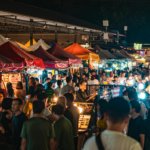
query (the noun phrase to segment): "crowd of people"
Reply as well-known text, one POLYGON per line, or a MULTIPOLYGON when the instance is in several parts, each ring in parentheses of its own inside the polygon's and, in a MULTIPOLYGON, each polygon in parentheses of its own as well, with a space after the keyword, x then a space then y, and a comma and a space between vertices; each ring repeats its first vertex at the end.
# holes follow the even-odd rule
MULTIPOLYGON (((3 91, 0 91, 0 149, 11 150, 78 150, 78 125, 80 113, 78 108, 74 104, 74 102, 94 102, 96 93, 89 95, 87 91, 87 84, 89 80, 93 80, 97 84, 102 84, 106 80, 110 85, 114 84, 118 85, 126 83, 129 78, 138 82, 142 82, 142 78, 144 79, 147 74, 146 68, 142 69, 136 69, 131 72, 127 70, 122 72, 117 72, 114 76, 114 72, 110 72, 109 75, 101 70, 98 75, 94 70, 88 74, 84 73, 80 78, 76 73, 68 75, 65 72, 61 78, 60 74, 57 79, 50 72, 45 78, 43 84, 39 83, 39 78, 30 77, 28 91, 23 90, 23 84, 19 81, 16 86, 16 89, 14 90, 11 83, 7 83, 7 98, 3 91), (51 102, 55 102, 55 104, 51 106, 51 102)), ((110 99, 109 101, 101 99, 97 102, 97 121, 96 126, 92 127, 92 133, 95 135, 85 141, 83 148, 83 150, 133 150, 150 149, 150 111, 145 106, 145 104, 138 99, 136 88, 134 88, 123 90, 123 94, 119 97, 110 99)), ((87 131, 84 136, 88 137, 89 133, 87 131)))

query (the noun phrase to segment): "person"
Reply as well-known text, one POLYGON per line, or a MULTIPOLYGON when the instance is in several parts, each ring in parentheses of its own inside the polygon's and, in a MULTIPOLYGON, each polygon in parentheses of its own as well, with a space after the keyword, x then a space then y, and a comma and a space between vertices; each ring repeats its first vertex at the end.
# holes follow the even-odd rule
POLYGON ((25 100, 26 94, 25 90, 23 90, 23 86, 21 81, 18 81, 16 87, 15 92, 14 90, 15 98, 20 98, 23 102, 23 106, 25 104, 25 100))
POLYGON ((72 126, 70 122, 67 118, 64 117, 64 110, 63 106, 62 106, 58 104, 52 107, 52 113, 53 117, 57 120, 56 121, 54 124, 55 137, 54 140, 54 150, 74 150, 74 144, 73 139, 72 126))
POLYGON ((105 112, 106 114, 107 108, 107 104, 108 104, 106 100, 99 100, 98 103, 97 108, 97 112, 100 112, 100 117, 97 121, 97 128, 95 128, 95 131, 99 133, 100 133, 106 129, 107 128, 107 124, 105 119, 104 116, 105 112))
POLYGON ((12 146, 10 144, 6 143, 1 143, 0 146, 0 150, 13 150, 12 146))
POLYGON ((71 93, 65 93, 64 96, 65 96, 67 100, 67 104, 68 108, 67 109, 72 113, 73 117, 73 130, 74 144, 75 150, 77 150, 78 142, 78 128, 79 114, 79 110, 76 106, 75 107, 73 103, 74 101, 74 95, 71 93))
POLYGON ((114 75, 114 80, 111 80, 113 81, 108 83, 111 85, 119 85, 120 83, 118 81, 118 76, 116 75, 114 75))
POLYGON ((37 90, 40 90, 45 91, 45 89, 43 85, 42 84, 38 84, 37 86, 37 90))
POLYGON ((21 150, 53 150, 54 140, 54 130, 51 122, 50 122, 42 117, 44 112, 45 106, 44 102, 38 100, 33 102, 33 110, 34 114, 33 118, 30 119, 26 121, 23 125, 23 126, 21 134, 22 141, 21 144, 21 150))
POLYGON ((107 81, 106 73, 104 72, 102 72, 102 76, 100 78, 100 83, 104 82, 102 81, 107 81))
POLYGON ((67 100, 65 96, 60 96, 57 101, 57 104, 61 104, 59 105, 63 106, 64 110, 64 115, 71 123, 73 126, 73 116, 71 112, 66 108, 67 102, 67 100))
POLYGON ((28 118, 29 119, 30 119, 31 113, 31 112, 33 109, 33 102, 36 100, 38 100, 37 95, 43 92, 41 89, 37 89, 34 93, 33 96, 34 94, 33 98, 32 98, 24 105, 23 109, 23 113, 25 113, 28 118))
POLYGON ((36 86, 39 84, 39 79, 37 77, 35 78, 36 86))
POLYGON ((50 78, 46 78, 44 84, 43 85, 46 91, 47 87, 47 83, 51 82, 50 81, 50 78))
POLYGON ((33 98, 34 90, 35 92, 37 88, 36 84, 34 76, 33 78, 32 76, 29 80, 29 91, 27 103, 30 99, 31 98, 33 98))
MULTIPOLYGON (((132 89, 128 94, 129 100, 132 101, 133 100, 137 100, 138 102, 138 97, 137 93, 135 89, 132 89)), ((141 108, 140 114, 143 118, 144 120, 145 118, 146 112, 147 110, 145 104, 141 101, 139 101, 141 108)))
POLYGON ((50 82, 47 83, 47 88, 45 92, 48 96, 49 100, 50 102, 53 97, 54 99, 55 93, 55 92, 52 88, 52 83, 50 82))
POLYGON ((76 93, 76 101, 79 102, 86 102, 86 101, 91 99, 96 95, 91 96, 87 96, 86 89, 87 85, 86 87, 86 82, 84 81, 80 81, 79 85, 79 89, 76 93))
POLYGON ((61 91, 62 87, 61 89, 62 83, 61 79, 60 81, 59 79, 57 82, 58 87, 55 89, 55 96, 57 96, 57 97, 61 96, 61 91))
POLYGON ((124 84, 126 80, 125 76, 125 72, 122 72, 120 78, 119 76, 118 81, 120 84, 124 84))
POLYGON ((142 150, 140 144, 135 140, 129 137, 124 135, 122 132, 127 124, 129 120, 130 106, 128 102, 128 101, 121 97, 119 97, 117 98, 111 99, 108 103, 107 110, 105 114, 105 117, 107 121, 107 129, 100 134, 95 137, 96 136, 94 136, 87 140, 87 141, 84 146, 83 150, 99 150, 100 145, 103 149, 108 150, 142 150))
POLYGON ((0 91, 0 107, 1 107, 3 100, 5 97, 5 95, 3 91, 0 91))
POLYGON ((139 113, 141 109, 141 107, 138 101, 134 100, 130 101, 131 106, 131 110, 130 112, 131 116, 128 127, 128 131, 127 135, 133 138, 138 141, 141 145, 142 149, 144 149, 145 135, 145 123, 142 117, 139 113))
POLYGON ((108 83, 109 82, 113 82, 111 81, 114 80, 114 76, 113 72, 110 72, 110 77, 107 78, 108 83))
POLYGON ((12 145, 15 150, 19 150, 21 145, 21 138, 20 136, 23 124, 28 118, 27 117, 22 111, 21 108, 23 104, 22 100, 18 98, 19 99, 14 99, 12 102, 12 111, 14 112, 12 120, 12 145))
POLYGON ((48 73, 48 77, 51 81, 53 78, 53 76, 51 72, 48 73))
POLYGON ((6 94, 7 92, 7 98, 12 98, 13 100, 14 96, 14 91, 12 87, 12 83, 10 82, 8 82, 7 85, 7 89, 6 94))
POLYGON ((61 90, 61 95, 65 95, 63 94, 70 92, 74 92, 74 88, 71 86, 70 86, 72 82, 71 78, 69 77, 66 78, 67 85, 64 86, 61 90))
MULTIPOLYGON (((51 121, 52 123, 54 120, 52 118, 51 114, 47 107, 44 108, 43 118, 44 118, 51 121)), ((46 105, 47 99, 48 97, 46 93, 39 93, 37 96, 37 100, 39 100, 43 102, 44 102, 45 106, 46 105)), ((31 113, 30 118, 34 117, 34 112, 32 109, 31 113)), ((36 101, 36 100, 35 99, 35 101, 36 101)))
POLYGON ((11 131, 12 119, 13 114, 11 110, 12 100, 11 98, 4 98, 2 104, 2 108, 3 110, 0 115, 0 121, 1 125, 4 129, 4 136, 7 140, 7 142, 11 144, 11 139, 12 135, 11 131))

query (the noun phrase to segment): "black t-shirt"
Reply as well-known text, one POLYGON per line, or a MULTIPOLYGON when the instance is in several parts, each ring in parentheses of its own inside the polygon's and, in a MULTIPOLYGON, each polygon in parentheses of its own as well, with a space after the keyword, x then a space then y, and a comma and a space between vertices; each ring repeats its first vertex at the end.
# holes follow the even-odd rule
POLYGON ((145 123, 142 117, 140 116, 134 119, 131 118, 129 122, 128 130, 128 134, 127 135, 131 137, 140 142, 140 134, 145 134, 145 128, 146 130, 145 125, 145 123))
POLYGON ((29 95, 31 95, 31 99, 34 95, 35 88, 32 86, 30 86, 29 89, 29 95))
POLYGON ((82 91, 80 88, 79 91, 76 92, 76 101, 79 102, 87 102, 85 101, 89 99, 89 96, 87 96, 86 91, 82 91))
POLYGON ((73 126, 73 116, 71 112, 67 109, 64 111, 64 115, 71 123, 73 126))
POLYGON ((12 143, 13 147, 18 148, 20 147, 21 143, 21 137, 20 137, 22 129, 23 123, 28 119, 26 115, 22 112, 22 113, 17 116, 14 115, 16 114, 13 115, 12 124, 12 143))

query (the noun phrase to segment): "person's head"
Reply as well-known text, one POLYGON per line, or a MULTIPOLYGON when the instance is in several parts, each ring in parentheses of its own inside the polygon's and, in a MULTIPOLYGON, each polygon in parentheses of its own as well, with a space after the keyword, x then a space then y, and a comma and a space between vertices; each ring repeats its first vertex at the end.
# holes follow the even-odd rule
POLYGON ((37 90, 45 90, 44 86, 42 84, 38 84, 37 86, 37 90))
POLYGON ((65 93, 64 96, 66 97, 67 101, 67 106, 69 106, 73 104, 74 99, 74 95, 71 93, 65 93))
POLYGON ((86 74, 85 73, 82 75, 82 79, 85 79, 86 78, 86 74))
POLYGON ((51 72, 48 73, 48 78, 52 79, 53 76, 51 72))
POLYGON ((70 85, 72 81, 70 77, 66 77, 66 81, 68 85, 70 85))
POLYGON ((79 87, 82 91, 84 91, 86 90, 86 86, 87 86, 86 82, 82 80, 81 82, 80 80, 79 87))
POLYGON ((113 72, 110 72, 110 77, 113 77, 114 73, 113 75, 113 72))
POLYGON ((39 79, 37 78, 35 78, 36 85, 40 84, 39 83, 39 79))
POLYGON ((39 100, 35 101, 33 103, 33 109, 34 115, 38 115, 42 117, 44 112, 45 106, 44 102, 43 102, 39 100))
POLYGON ((63 76, 66 77, 68 75, 65 73, 63 73, 63 76))
POLYGON ((128 96, 129 100, 138 100, 138 96, 136 91, 132 90, 130 92, 129 90, 128 96))
POLYGON ((21 99, 17 98, 13 100, 12 103, 12 110, 15 114, 17 111, 20 111, 22 107, 23 103, 21 99))
POLYGON ((45 84, 46 83, 50 82, 50 78, 46 78, 45 80, 45 84))
POLYGON ((132 72, 129 72, 129 77, 132 77, 132 72))
POLYGON ((16 87, 16 89, 23 89, 23 85, 21 81, 18 81, 16 87))
POLYGON ((53 116, 57 121, 60 117, 60 116, 64 115, 64 110, 63 106, 62 106, 59 104, 52 106, 52 112, 53 116))
POLYGON ((141 106, 138 101, 134 100, 132 100, 131 102, 130 100, 131 108, 130 112, 131 116, 135 114, 140 113, 141 110, 141 106))
POLYGON ((102 119, 104 117, 104 113, 106 113, 107 109, 108 102, 105 100, 99 100, 97 104, 97 111, 100 111, 100 114, 102 115, 102 119))
POLYGON ((48 82, 47 85, 47 89, 51 89, 53 84, 52 82, 48 82))
POLYGON ((122 78, 125 77, 125 72, 122 72, 121 75, 122 78))
POLYGON ((118 76, 114 76, 114 80, 117 81, 118 81, 118 76))
POLYGON ((119 129, 115 129, 117 130, 121 132, 122 132, 124 128, 127 124, 129 120, 130 108, 129 102, 123 98, 121 97, 117 97, 119 98, 114 98, 109 101, 107 107, 107 111, 105 115, 104 113, 106 120, 107 118, 107 122, 108 128, 114 128, 115 126, 119 129))
POLYGON ((62 84, 62 82, 63 81, 59 80, 57 82, 58 87, 60 88, 62 84))
POLYGON ((37 97, 38 100, 42 101, 46 104, 47 103, 47 99, 48 97, 46 93, 44 93, 42 92, 38 94, 37 97))
POLYGON ((4 92, 2 91, 0 91, 0 105, 5 97, 4 92))
POLYGON ((38 89, 35 91, 34 90, 33 97, 32 101, 34 101, 38 100, 37 95, 42 93, 42 90, 38 89))
POLYGON ((102 72, 102 76, 105 77, 106 75, 106 73, 104 72, 102 72))
POLYGON ((2 107, 4 110, 8 110, 11 109, 13 99, 11 98, 4 98, 2 102, 2 107))
POLYGON ((66 97, 64 96, 60 96, 59 98, 58 96, 57 104, 61 104, 59 105, 63 106, 64 110, 66 109, 67 101, 66 97))
POLYGON ((36 78, 32 77, 29 79, 29 86, 34 86, 35 88, 36 84, 35 79, 36 78))
POLYGON ((92 76, 95 76, 96 74, 96 72, 94 71, 92 71, 92 76))

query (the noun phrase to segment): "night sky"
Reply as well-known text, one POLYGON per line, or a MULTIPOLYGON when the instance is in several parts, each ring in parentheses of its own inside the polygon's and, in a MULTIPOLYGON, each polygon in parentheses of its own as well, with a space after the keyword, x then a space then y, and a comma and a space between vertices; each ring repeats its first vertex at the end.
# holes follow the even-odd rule
POLYGON ((150 43, 150 0, 13 0, 20 2, 28 4, 35 6, 41 7, 52 10, 61 12, 86 21, 102 26, 102 20, 107 19, 109 20, 109 29, 113 29, 121 31, 119 32, 123 34, 124 34, 124 26, 126 25, 128 26, 127 37, 127 42, 130 43, 138 42, 143 43, 150 43))

